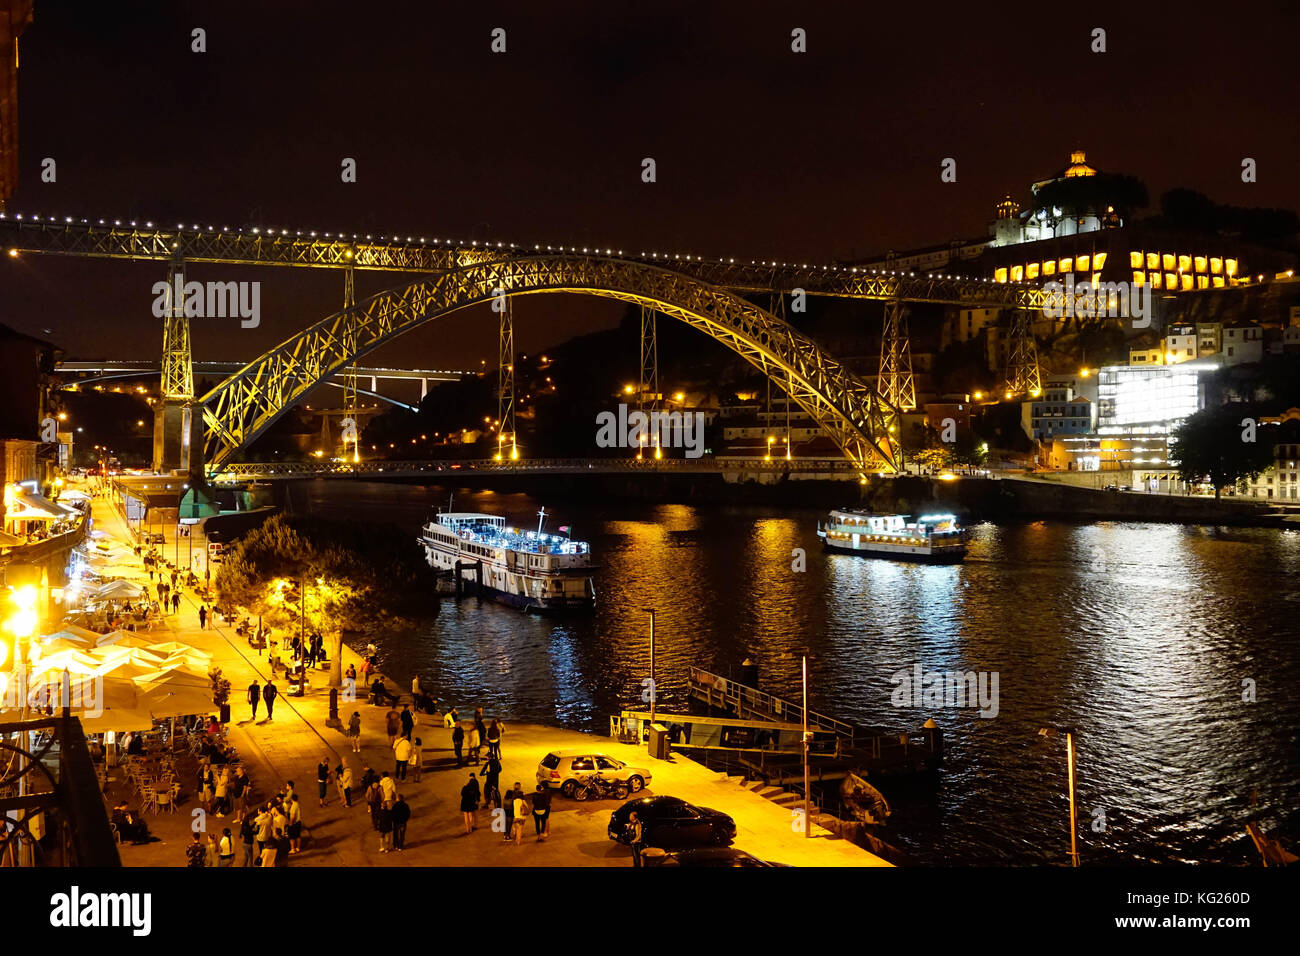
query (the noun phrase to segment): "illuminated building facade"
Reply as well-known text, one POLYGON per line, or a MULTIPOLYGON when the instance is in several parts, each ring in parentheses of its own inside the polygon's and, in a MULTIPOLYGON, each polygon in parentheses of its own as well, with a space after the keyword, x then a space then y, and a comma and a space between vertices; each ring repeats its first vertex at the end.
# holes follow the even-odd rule
POLYGON ((1274 498, 1289 501, 1300 501, 1300 408, 1291 408, 1281 416, 1271 419, 1262 419, 1257 434, 1257 440, 1271 443, 1273 447, 1272 465, 1253 479, 1244 482, 1241 488, 1245 495, 1256 498, 1274 498))

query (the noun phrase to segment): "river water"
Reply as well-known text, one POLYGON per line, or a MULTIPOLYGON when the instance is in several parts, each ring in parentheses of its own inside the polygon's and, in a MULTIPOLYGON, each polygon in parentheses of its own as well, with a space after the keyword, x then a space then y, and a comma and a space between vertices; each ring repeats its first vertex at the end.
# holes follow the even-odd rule
MULTIPOLYGON (((570 524, 573 537, 591 541, 597 562, 598 609, 590 618, 549 620, 486 602, 444 600, 437 620, 417 632, 377 636, 392 673, 419 673, 443 700, 519 719, 607 733, 609 715, 637 704, 650 659, 646 607, 656 608, 656 664, 661 710, 685 710, 684 683, 688 664, 734 675, 745 656, 758 663, 764 689, 797 699, 801 652, 809 652, 811 709, 869 726, 912 731, 931 716, 945 729, 946 757, 936 780, 887 789, 896 809, 886 838, 921 862, 965 864, 1065 863, 1070 839, 1064 738, 1040 738, 1040 726, 1072 727, 1077 741, 1080 852, 1084 863, 1258 863, 1244 825, 1255 816, 1294 850, 1300 835, 1300 532, 1127 523, 1084 525, 1044 522, 975 526, 967 560, 960 566, 923 566, 821 553, 815 533, 818 510, 571 500, 546 502, 549 529, 570 524), (998 677, 997 716, 982 716, 977 708, 895 706, 893 674, 920 664, 925 672, 985 672, 998 677), (798 548, 806 551, 806 571, 792 570, 798 548)), ((293 486, 293 510, 397 524, 415 535, 433 506, 447 502, 448 490, 437 486, 316 481, 293 486)), ((454 508, 491 512, 528 526, 543 503, 527 495, 459 490, 454 508)))

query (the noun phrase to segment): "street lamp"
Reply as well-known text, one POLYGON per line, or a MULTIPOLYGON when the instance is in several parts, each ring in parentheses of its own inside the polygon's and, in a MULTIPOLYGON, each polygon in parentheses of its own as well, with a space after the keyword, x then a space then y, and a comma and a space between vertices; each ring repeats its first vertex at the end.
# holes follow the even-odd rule
POLYGON ((810 733, 808 729, 808 658, 806 652, 802 657, 801 669, 802 673, 802 751, 804 782, 804 811, 803 826, 805 838, 810 838, 811 832, 810 797, 810 776, 809 761, 810 733))
POLYGON ((650 687, 650 700, 651 726, 656 722, 656 707, 657 691, 654 678, 655 668, 655 608, 644 608, 650 618, 650 687))
POLYGON ((1073 730, 1066 728, 1059 729, 1046 726, 1038 731, 1039 736, 1050 738, 1063 732, 1066 737, 1070 815, 1071 854, 1072 866, 1077 868, 1080 864, 1077 843, 1076 790, 1075 781, 1075 756, 1073 744, 1073 730))

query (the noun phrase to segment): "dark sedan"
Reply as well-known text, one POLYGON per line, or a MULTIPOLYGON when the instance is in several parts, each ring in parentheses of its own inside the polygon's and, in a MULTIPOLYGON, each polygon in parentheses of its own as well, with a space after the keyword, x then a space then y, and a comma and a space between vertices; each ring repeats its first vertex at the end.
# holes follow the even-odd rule
POLYGON ((628 825, 629 815, 635 810, 643 826, 644 845, 664 848, 701 845, 725 845, 734 840, 736 833, 735 822, 727 814, 707 808, 697 807, 678 798, 666 796, 651 796, 628 801, 611 814, 608 832, 609 838, 626 845, 631 843, 628 825))

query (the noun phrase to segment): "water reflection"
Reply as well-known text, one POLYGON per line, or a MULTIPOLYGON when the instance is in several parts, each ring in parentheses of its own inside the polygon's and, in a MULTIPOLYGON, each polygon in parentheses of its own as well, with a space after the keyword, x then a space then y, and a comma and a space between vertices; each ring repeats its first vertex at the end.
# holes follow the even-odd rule
MULTIPOLYGON (((1065 862, 1068 839, 1064 746, 1036 736, 1040 726, 1071 726, 1077 731, 1081 853, 1087 862, 1252 862, 1254 852, 1244 834, 1251 792, 1258 790, 1261 821, 1286 842, 1300 843, 1300 694, 1300 629, 1294 627, 1300 533, 1127 524, 1072 525, 1045 523, 974 527, 965 564, 931 567, 821 553, 815 533, 817 511, 545 501, 553 521, 592 541, 597 560, 598 611, 589 619, 555 621, 476 601, 444 602, 440 617, 421 633, 383 636, 382 646, 402 678, 419 671, 445 699, 514 717, 605 731, 609 715, 637 703, 649 666, 648 606, 657 611, 656 651, 661 710, 683 706, 682 683, 689 663, 733 674, 746 655, 758 662, 766 688, 793 696, 798 693, 800 654, 809 650, 812 706, 834 716, 898 732, 935 716, 949 742, 943 770, 933 785, 907 787, 896 801, 897 842, 920 859, 937 862, 1065 862), (919 662, 927 671, 999 672, 999 717, 985 720, 973 709, 894 708, 890 675, 919 662), (1256 681, 1258 702, 1242 702, 1244 680, 1256 681), (796 548, 806 550, 806 571, 792 569, 796 548)), ((447 502, 447 489, 397 485, 312 482, 295 487, 294 504, 401 524, 414 534, 432 504, 447 502)), ((458 492, 457 510, 486 509, 524 523, 542 503, 525 495, 458 492)))

